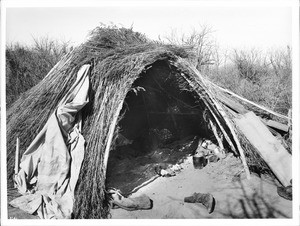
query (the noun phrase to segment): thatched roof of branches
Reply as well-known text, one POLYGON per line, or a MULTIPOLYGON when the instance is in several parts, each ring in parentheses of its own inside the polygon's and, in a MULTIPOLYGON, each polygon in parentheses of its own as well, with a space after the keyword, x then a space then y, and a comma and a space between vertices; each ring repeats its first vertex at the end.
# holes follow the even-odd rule
POLYGON ((120 112, 126 95, 134 89, 133 84, 136 79, 152 65, 158 61, 165 61, 173 71, 173 75, 179 83, 181 89, 195 92, 208 111, 207 116, 216 126, 219 133, 224 135, 225 141, 235 155, 240 156, 239 145, 243 146, 249 167, 257 167, 263 169, 268 169, 262 159, 258 156, 249 142, 239 133, 230 117, 222 107, 221 103, 214 97, 215 91, 207 86, 199 73, 189 61, 193 55, 192 51, 188 48, 181 47, 150 41, 145 36, 130 29, 111 27, 98 27, 92 31, 88 40, 68 54, 55 66, 41 82, 20 97, 7 112, 7 163, 8 181, 11 187, 12 183, 14 160, 14 151, 16 138, 20 137, 20 149, 22 154, 45 124, 48 118, 53 112, 62 98, 67 92, 76 78, 76 74, 81 66, 88 63, 92 65, 90 75, 91 88, 89 95, 90 102, 83 110, 83 134, 86 140, 86 151, 75 194, 74 218, 106 218, 108 214, 108 209, 105 196, 105 183, 107 155, 114 143, 115 138, 110 145, 109 137, 110 133, 117 133, 117 127, 112 123, 115 118, 121 119, 120 112))

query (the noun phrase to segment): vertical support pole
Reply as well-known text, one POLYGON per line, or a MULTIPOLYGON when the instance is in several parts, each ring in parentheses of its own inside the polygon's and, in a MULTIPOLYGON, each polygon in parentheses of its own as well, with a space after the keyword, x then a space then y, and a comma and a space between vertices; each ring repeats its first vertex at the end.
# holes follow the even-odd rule
POLYGON ((288 119, 289 117, 288 121, 288 125, 289 131, 292 125, 292 109, 289 109, 288 114, 288 119))
POLYGON ((170 114, 174 127, 176 131, 177 134, 178 128, 177 123, 174 115, 173 110, 172 108, 168 106, 168 108, 167 112, 170 113, 170 114))
POLYGON ((292 126, 293 128, 292 123, 292 109, 290 108, 288 112, 288 119, 289 117, 288 122, 288 141, 291 142, 292 140, 292 130, 293 130, 292 126))
POLYGON ((148 127, 151 128, 151 126, 150 121, 148 108, 143 92, 142 95, 144 105, 146 112, 148 124, 148 127))
MULTIPOLYGON (((15 177, 18 173, 19 171, 19 139, 17 136, 16 145, 15 160, 15 164, 14 173, 15 177)), ((16 182, 14 185, 15 189, 16 187, 16 182)))

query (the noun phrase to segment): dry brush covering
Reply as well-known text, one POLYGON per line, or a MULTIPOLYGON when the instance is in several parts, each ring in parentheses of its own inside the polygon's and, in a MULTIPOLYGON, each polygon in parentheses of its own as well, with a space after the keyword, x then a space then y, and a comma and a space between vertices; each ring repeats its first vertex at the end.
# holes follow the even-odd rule
POLYGON ((53 112, 62 98, 68 91, 75 80, 77 72, 81 66, 87 63, 92 65, 90 76, 91 87, 89 95, 90 103, 84 108, 83 129, 83 134, 87 142, 86 151, 77 189, 74 211, 74 218, 99 218, 107 216, 107 207, 102 204, 105 199, 104 193, 105 179, 105 170, 102 163, 110 125, 116 109, 123 101, 133 82, 147 66, 160 59, 171 59, 177 57, 187 57, 189 52, 175 46, 156 43, 150 41, 144 36, 130 29, 110 27, 99 27, 92 31, 88 41, 75 49, 61 60, 40 83, 25 93, 8 109, 7 116, 7 160, 8 180, 11 187, 14 164, 14 149, 16 138, 20 137, 20 148, 22 154, 45 124, 48 118, 53 112))
MULTIPOLYGON (((41 82, 25 93, 7 110, 7 175, 9 186, 12 186, 12 180, 14 165, 14 154, 16 137, 20 137, 20 149, 22 154, 46 123, 49 117, 53 113, 59 102, 68 91, 76 79, 76 75, 81 66, 88 63, 92 65, 90 73, 91 88, 89 95, 90 102, 83 110, 83 135, 86 140, 86 150, 75 193, 74 218, 107 218, 109 212, 105 196, 105 184, 106 170, 103 165, 106 146, 108 142, 108 135, 111 130, 111 124, 114 117, 118 114, 116 110, 123 102, 128 92, 132 92, 132 84, 147 67, 159 60, 166 60, 178 71, 178 75, 182 75, 196 91, 210 111, 218 118, 231 139, 230 131, 221 115, 216 108, 211 98, 206 91, 208 89, 197 76, 186 59, 194 56, 189 48, 168 45, 148 40, 145 36, 130 29, 111 27, 97 27, 91 33, 87 42, 81 45, 65 56, 48 74, 41 82)), ((186 87, 186 82, 181 84, 186 87)), ((210 113, 209 117, 213 118, 210 113)))

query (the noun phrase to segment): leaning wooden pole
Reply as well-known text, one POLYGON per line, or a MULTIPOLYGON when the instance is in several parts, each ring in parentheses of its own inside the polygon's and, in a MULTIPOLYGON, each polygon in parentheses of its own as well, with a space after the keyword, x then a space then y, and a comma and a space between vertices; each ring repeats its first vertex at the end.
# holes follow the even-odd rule
POLYGON ((224 147, 222 141, 222 140, 218 134, 216 126, 214 124, 211 119, 209 119, 209 123, 211 127, 215 137, 217 140, 218 144, 222 151, 223 149, 224 151, 224 147))
MULTIPOLYGON (((279 113, 275 112, 272 110, 257 104, 232 92, 217 85, 207 79, 205 79, 205 83, 206 82, 223 91, 230 94, 235 97, 254 106, 255 106, 260 109, 270 113, 276 116, 284 119, 289 120, 291 119, 291 116, 286 116, 279 113)), ((202 81, 204 80, 203 78, 202 81)))
MULTIPOLYGON (((215 106, 218 110, 224 119, 227 125, 230 130, 234 140, 237 146, 240 156, 242 163, 243 164, 247 179, 251 179, 249 167, 248 167, 245 155, 238 138, 236 134, 233 126, 230 120, 225 112, 221 106, 213 99, 212 95, 210 95, 210 97, 213 102, 215 106)), ((208 93, 209 95, 209 90, 208 93)))
MULTIPOLYGON (((19 171, 19 139, 17 136, 16 145, 15 160, 14 176, 15 175, 17 175, 19 171)), ((15 189, 16 187, 16 182, 14 185, 15 189)))
POLYGON ((107 165, 109 156, 109 152, 111 147, 111 145, 113 138, 115 128, 117 124, 118 118, 119 116, 123 105, 124 99, 118 104, 118 107, 117 107, 114 115, 113 118, 112 122, 109 128, 107 143, 105 148, 103 164, 105 174, 106 173, 107 165))
MULTIPOLYGON (((239 152, 242 163, 243 164, 247 179, 250 179, 250 172, 249 168, 247 164, 245 155, 238 138, 232 125, 230 120, 227 115, 223 109, 213 97, 208 88, 206 91, 207 94, 210 98, 212 102, 224 119, 228 127, 231 132, 233 138, 237 146, 237 148, 239 152)), ((202 77, 200 73, 196 68, 192 66, 191 69, 193 72, 202 83, 203 84, 207 87, 206 83, 202 77)), ((209 106, 208 103, 207 106, 209 106)))
MULTIPOLYGON (((222 126, 220 121, 219 121, 217 116, 216 115, 213 111, 213 110, 210 106, 208 102, 203 97, 203 101, 209 110, 219 127, 228 143, 230 146, 235 155, 238 155, 238 153, 235 147, 226 131, 222 126)), ((191 87, 193 87, 196 91, 197 89, 198 88, 194 85, 193 85, 192 81, 185 77, 184 77, 191 87)))

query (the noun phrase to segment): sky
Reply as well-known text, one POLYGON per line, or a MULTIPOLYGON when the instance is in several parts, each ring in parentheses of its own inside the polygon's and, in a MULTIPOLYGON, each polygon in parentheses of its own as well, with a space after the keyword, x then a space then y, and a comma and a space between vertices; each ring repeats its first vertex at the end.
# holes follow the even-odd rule
POLYGON ((47 36, 56 40, 70 41, 74 46, 84 41, 90 31, 101 23, 109 24, 110 23, 127 27, 133 26, 133 30, 143 33, 148 37, 152 39, 164 38, 170 34, 172 29, 176 30, 180 33, 189 34, 194 29, 200 29, 201 25, 205 25, 211 28, 212 32, 212 37, 221 48, 238 49, 250 48, 267 49, 285 47, 292 44, 292 9, 287 6, 230 6, 230 7, 214 5, 215 6, 187 5, 183 4, 179 5, 154 4, 152 5, 141 5, 137 6, 133 5, 89 7, 34 7, 6 8, 6 43, 13 43, 18 42, 22 44, 33 44, 33 38, 43 37, 47 36))

